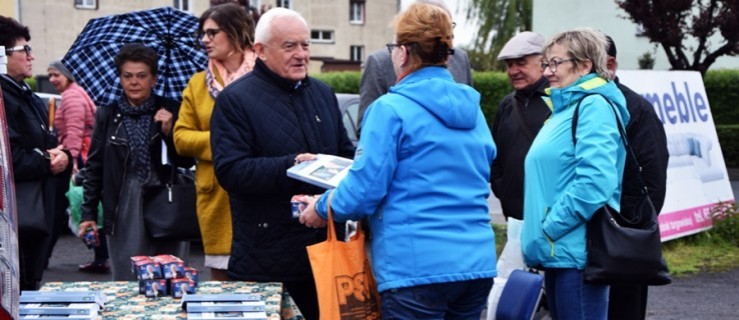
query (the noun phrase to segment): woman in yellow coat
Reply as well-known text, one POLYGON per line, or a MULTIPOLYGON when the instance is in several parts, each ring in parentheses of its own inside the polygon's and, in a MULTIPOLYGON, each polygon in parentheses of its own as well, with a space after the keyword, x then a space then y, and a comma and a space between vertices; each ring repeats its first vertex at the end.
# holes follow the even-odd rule
POLYGON ((251 70, 254 65, 256 56, 253 50, 254 20, 243 7, 236 4, 223 4, 211 8, 204 12, 199 19, 199 33, 198 38, 208 54, 209 59, 208 68, 192 77, 183 93, 183 99, 174 133, 174 142, 179 155, 197 158, 196 172, 197 210, 205 254, 205 266, 211 268, 211 280, 229 280, 227 270, 232 238, 232 225, 228 194, 215 179, 210 142, 210 121, 216 97, 225 87, 251 70))

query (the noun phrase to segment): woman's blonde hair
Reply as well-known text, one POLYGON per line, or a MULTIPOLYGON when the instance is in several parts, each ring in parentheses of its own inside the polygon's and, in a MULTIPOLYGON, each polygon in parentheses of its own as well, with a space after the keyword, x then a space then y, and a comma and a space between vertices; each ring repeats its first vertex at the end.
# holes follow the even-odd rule
POLYGON ((607 57, 606 50, 608 43, 605 35, 601 32, 591 28, 578 28, 555 34, 545 45, 543 51, 544 56, 547 58, 551 49, 555 44, 564 47, 570 57, 574 59, 573 64, 577 67, 582 67, 582 61, 589 60, 593 63, 590 72, 594 72, 604 79, 609 79, 608 71, 606 67, 606 63, 607 57))
POLYGON ((451 18, 447 12, 439 6, 423 3, 414 3, 396 17, 394 22, 397 44, 403 45, 408 49, 410 59, 409 68, 413 71, 425 66, 445 66, 449 55, 453 52, 453 28, 451 18))

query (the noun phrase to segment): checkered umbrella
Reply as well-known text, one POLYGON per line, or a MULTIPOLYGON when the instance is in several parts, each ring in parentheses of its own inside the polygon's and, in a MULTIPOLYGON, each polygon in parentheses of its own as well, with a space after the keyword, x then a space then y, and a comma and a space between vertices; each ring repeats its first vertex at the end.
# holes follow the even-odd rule
POLYGON ((175 99, 179 101, 190 77, 207 66, 207 53, 198 47, 195 34, 198 26, 197 18, 189 14, 170 7, 159 8, 103 17, 90 20, 63 59, 63 64, 70 69, 78 82, 90 95, 98 106, 108 105, 118 100, 123 93, 114 62, 114 58, 124 44, 138 42, 156 50, 158 55, 158 80, 153 92, 159 95, 175 99))

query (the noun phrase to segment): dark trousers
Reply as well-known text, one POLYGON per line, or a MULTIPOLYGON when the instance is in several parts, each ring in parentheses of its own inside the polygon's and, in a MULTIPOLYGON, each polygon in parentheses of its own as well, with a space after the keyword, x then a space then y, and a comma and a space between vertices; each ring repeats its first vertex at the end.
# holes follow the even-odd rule
POLYGON ((611 285, 610 287, 608 313, 608 319, 617 320, 636 320, 645 319, 646 315, 647 300, 648 294, 648 286, 638 285, 621 285, 617 286, 611 285))
POLYGON ((106 261, 109 257, 107 242, 107 238, 105 234, 102 229, 98 231, 98 235, 99 245, 94 248, 94 262, 99 263, 106 261))
POLYGON ((479 319, 482 310, 485 306, 489 294, 494 282, 493 278, 485 278, 481 279, 433 284, 387 290, 380 293, 382 319, 388 320, 395 319, 455 319, 479 319))
POLYGON ((314 281, 310 280, 311 281, 287 281, 282 283, 296 304, 303 316, 307 320, 319 320, 319 308, 316 287, 314 281))

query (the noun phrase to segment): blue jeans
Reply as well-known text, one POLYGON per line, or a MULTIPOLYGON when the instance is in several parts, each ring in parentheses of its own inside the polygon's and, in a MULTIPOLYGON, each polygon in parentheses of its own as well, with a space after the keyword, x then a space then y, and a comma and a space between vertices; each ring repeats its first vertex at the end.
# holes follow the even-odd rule
POLYGON ((493 278, 486 278, 482 279, 424 285, 388 290, 381 293, 381 311, 383 320, 396 319, 480 319, 481 312, 487 302, 487 298, 493 285, 493 278))
POLYGON ((545 288, 548 306, 551 316, 553 320, 598 320, 607 318, 608 298, 609 285, 595 285, 584 282, 582 270, 567 268, 545 268, 545 288))

